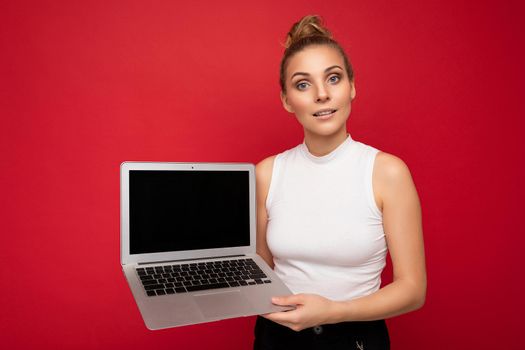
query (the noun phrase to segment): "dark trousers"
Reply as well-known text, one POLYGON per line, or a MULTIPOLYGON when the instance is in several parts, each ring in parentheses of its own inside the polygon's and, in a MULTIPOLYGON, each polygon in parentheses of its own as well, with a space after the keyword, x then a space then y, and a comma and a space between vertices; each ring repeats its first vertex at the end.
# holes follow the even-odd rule
POLYGON ((352 349, 361 350, 381 350, 390 349, 390 342, 385 320, 361 322, 347 322, 310 328, 297 332, 259 316, 256 321, 255 330, 254 350, 289 350, 293 349, 304 350, 310 349, 315 350, 327 349, 334 350, 343 349, 348 350, 352 349))

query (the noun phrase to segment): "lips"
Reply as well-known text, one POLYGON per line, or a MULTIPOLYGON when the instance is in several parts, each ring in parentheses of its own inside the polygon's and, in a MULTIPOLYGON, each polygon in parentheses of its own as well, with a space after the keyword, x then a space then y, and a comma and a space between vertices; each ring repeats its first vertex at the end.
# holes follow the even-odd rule
POLYGON ((337 111, 336 109, 323 109, 318 111, 313 114, 314 117, 325 117, 331 115, 337 111))

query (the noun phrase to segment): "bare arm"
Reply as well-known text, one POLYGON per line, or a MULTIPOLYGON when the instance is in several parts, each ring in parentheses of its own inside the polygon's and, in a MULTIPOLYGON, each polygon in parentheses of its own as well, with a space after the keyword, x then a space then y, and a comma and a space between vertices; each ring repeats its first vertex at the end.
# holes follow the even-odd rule
POLYGON ((387 243, 393 267, 393 282, 374 293, 367 296, 343 303, 340 312, 336 313, 334 321, 347 320, 371 320, 391 317, 412 311, 419 308, 424 304, 426 292, 426 277, 421 212, 418 195, 408 168, 399 158, 385 153, 379 153, 376 159, 373 178, 376 200, 383 213, 383 224, 387 243))
POLYGON ((370 295, 348 301, 337 302, 315 295, 301 294, 277 298, 273 302, 280 305, 297 305, 297 309, 293 311, 268 314, 267 318, 296 330, 302 329, 320 324, 333 323, 344 321, 358 321, 382 319, 402 314, 419 308, 424 304, 426 292, 426 280, 425 263, 420 205, 416 189, 407 166, 397 157, 384 153, 379 153, 374 164, 373 184, 376 201, 383 213, 383 223, 386 239, 393 265, 393 282, 370 295))
POLYGON ((266 262, 270 267, 274 268, 273 257, 267 245, 266 238, 266 233, 268 216, 266 209, 266 201, 272 176, 273 164, 275 156, 272 156, 261 161, 256 167, 256 180, 257 214, 257 230, 256 251, 266 262))

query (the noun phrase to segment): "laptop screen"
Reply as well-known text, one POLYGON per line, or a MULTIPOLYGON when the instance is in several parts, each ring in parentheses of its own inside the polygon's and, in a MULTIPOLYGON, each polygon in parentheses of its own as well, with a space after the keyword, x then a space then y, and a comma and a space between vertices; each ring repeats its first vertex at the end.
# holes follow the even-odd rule
POLYGON ((245 246, 250 245, 249 171, 234 171, 169 170, 129 170, 129 214, 130 254, 141 254, 245 246))

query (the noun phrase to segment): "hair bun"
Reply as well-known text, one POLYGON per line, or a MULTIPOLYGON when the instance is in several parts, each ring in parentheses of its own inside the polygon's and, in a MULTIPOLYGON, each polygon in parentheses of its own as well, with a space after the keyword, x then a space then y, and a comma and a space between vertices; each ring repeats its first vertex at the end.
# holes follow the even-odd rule
POLYGON ((328 29, 324 27, 321 17, 314 15, 307 15, 293 25, 290 31, 288 32, 284 46, 287 49, 295 43, 305 38, 310 37, 324 37, 332 40, 332 36, 328 29))

